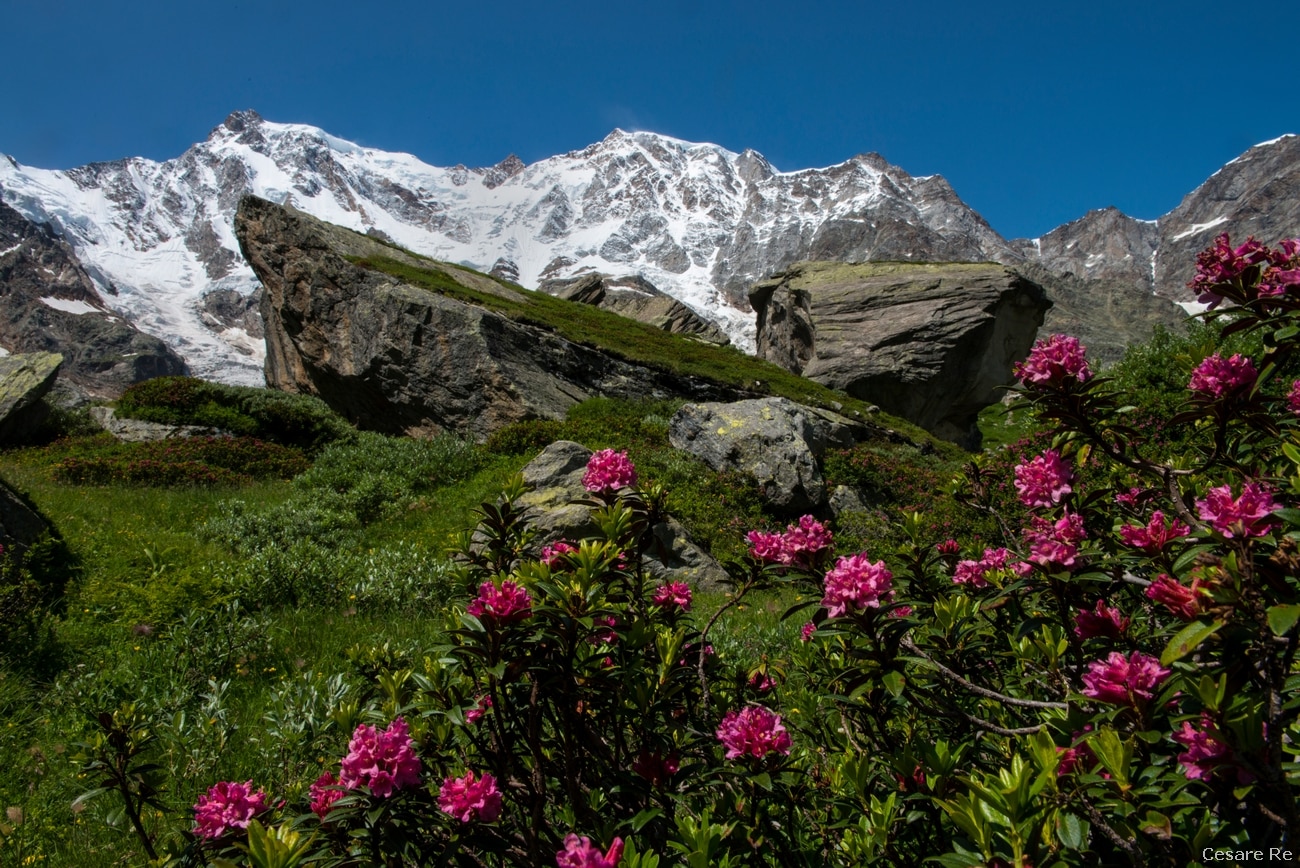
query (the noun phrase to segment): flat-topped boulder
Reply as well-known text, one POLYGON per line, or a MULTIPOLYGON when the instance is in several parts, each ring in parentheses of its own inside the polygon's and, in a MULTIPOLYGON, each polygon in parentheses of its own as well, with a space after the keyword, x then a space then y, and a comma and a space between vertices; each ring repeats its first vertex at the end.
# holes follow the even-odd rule
POLYGON ((41 400, 53 386, 63 363, 63 355, 56 353, 39 352, 0 356, 0 444, 17 441, 44 419, 48 409, 41 400))

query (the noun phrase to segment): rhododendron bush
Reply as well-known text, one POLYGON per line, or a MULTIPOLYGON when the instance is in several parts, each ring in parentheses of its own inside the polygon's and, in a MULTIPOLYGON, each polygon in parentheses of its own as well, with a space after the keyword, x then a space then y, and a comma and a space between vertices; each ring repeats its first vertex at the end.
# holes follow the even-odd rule
POLYGON ((1019 388, 1053 430, 1052 443, 1008 472, 1006 502, 985 501, 977 484, 965 496, 997 515, 1002 539, 948 540, 920 514, 901 515, 902 544, 871 553, 837 548, 834 524, 812 515, 748 532, 749 556, 727 566, 733 583, 723 609, 711 611, 685 582, 649 576, 645 562, 665 498, 639 479, 625 452, 596 452, 584 478, 595 535, 542 545, 522 517, 517 479, 456 543, 460 596, 443 647, 429 649, 417 665, 379 667, 371 698, 346 710, 352 739, 293 794, 262 793, 256 782, 218 784, 195 808, 190 859, 258 859, 271 850, 287 855, 275 864, 431 864, 569 866, 942 864, 951 866, 1184 865, 1216 850, 1300 849, 1300 672, 1296 665, 1300 590, 1300 383, 1286 376, 1300 341, 1300 244, 1232 246, 1224 236, 1200 258, 1194 286, 1224 331, 1260 334, 1262 353, 1194 359, 1182 410, 1170 423, 1203 431, 1198 450, 1157 462, 1128 424, 1129 406, 1075 338, 1041 340, 1018 369, 1019 388), (756 662, 712 653, 711 632, 724 611, 736 612, 761 593, 788 605, 789 648, 756 662))

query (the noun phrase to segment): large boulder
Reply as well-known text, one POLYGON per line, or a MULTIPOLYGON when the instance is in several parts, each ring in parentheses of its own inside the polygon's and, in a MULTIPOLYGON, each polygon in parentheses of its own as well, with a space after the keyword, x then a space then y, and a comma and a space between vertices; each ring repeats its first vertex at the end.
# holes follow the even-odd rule
POLYGON ((63 362, 62 355, 55 353, 31 353, 27 354, 0 356, 0 444, 20 441, 44 419, 49 409, 42 400, 54 384, 63 362))
POLYGON ((685 335, 719 345, 728 345, 731 339, 717 326, 640 276, 614 278, 598 273, 592 273, 573 278, 545 280, 537 287, 541 291, 565 299, 596 306, 645 323, 672 333, 685 335))
MULTIPOLYGON (((570 441, 557 441, 549 446, 522 470, 523 480, 531 489, 517 501, 524 510, 524 516, 536 535, 535 541, 539 551, 542 546, 561 540, 576 542, 597 534, 599 530, 591 518, 591 507, 578 501, 590 500, 591 496, 581 483, 592 452, 580 444, 570 441)), ((713 558, 694 543, 685 529, 675 520, 670 518, 655 525, 651 530, 655 538, 643 561, 647 574, 660 581, 683 581, 697 588, 713 588, 728 578, 726 572, 713 558)))
POLYGON ((0 478, 0 545, 7 550, 12 549, 22 551, 40 539, 42 535, 51 530, 49 523, 4 481, 0 478))
POLYGON ((757 355, 804 376, 873 403, 942 437, 972 449, 980 445, 976 417, 980 410, 1001 398, 1000 389, 1012 382, 1012 365, 1027 354, 1051 304, 1042 288, 1011 269, 996 264, 862 263, 809 262, 799 264, 751 288, 748 299, 757 313, 757 355))
POLYGON ((863 432, 860 425, 828 411, 807 407, 783 398, 768 398, 726 403, 687 404, 681 407, 670 422, 669 439, 673 446, 698 457, 716 471, 729 470, 747 475, 756 482, 764 499, 775 509, 790 516, 820 509, 826 502, 825 484, 820 469, 820 460, 828 447, 850 448, 863 432))
POLYGON ((560 418, 570 406, 594 396, 717 399, 738 396, 735 389, 630 362, 596 347, 572 342, 550 329, 501 313, 474 299, 495 295, 517 307, 531 304, 526 293, 480 274, 408 255, 381 242, 254 197, 242 199, 234 227, 245 256, 263 284, 262 315, 266 331, 266 379, 273 388, 316 395, 358 426, 391 433, 434 433, 448 429, 481 438, 507 423, 533 418, 560 418), (354 264, 355 260, 376 256, 395 259, 436 274, 450 290, 439 293, 354 264))

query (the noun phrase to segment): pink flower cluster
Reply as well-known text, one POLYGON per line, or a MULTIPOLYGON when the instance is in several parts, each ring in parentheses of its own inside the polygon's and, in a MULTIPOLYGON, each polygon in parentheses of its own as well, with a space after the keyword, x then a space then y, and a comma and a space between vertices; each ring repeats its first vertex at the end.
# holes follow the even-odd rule
POLYGON ((1056 747, 1059 758, 1057 773, 1058 777, 1070 774, 1078 770, 1091 768, 1097 763, 1097 759, 1085 740, 1081 739, 1094 729, 1092 724, 1087 724, 1082 731, 1076 731, 1071 736, 1072 746, 1068 748, 1056 747))
POLYGON ((362 786, 368 787, 371 793, 378 798, 388 798, 397 790, 418 786, 421 769, 421 761, 414 751, 414 745, 405 720, 398 717, 382 732, 373 726, 362 724, 357 727, 349 743, 349 753, 342 759, 340 782, 346 789, 355 789, 362 786))
POLYGON ((1015 486, 1021 503, 1030 508, 1050 507, 1060 503, 1064 497, 1072 492, 1071 484, 1074 479, 1071 465, 1055 449, 1049 449, 1028 462, 1015 466, 1015 486))
POLYGON ((466 722, 471 725, 475 725, 486 715, 487 711, 493 707, 493 701, 490 695, 483 695, 475 706, 469 709, 465 713, 466 722))
POLYGON ((776 686, 776 682, 768 675, 764 672, 760 671, 755 671, 749 678, 747 683, 750 688, 761 693, 766 693, 772 690, 776 686))
POLYGON ((1239 497, 1233 498, 1230 485, 1225 485, 1210 489, 1205 499, 1196 501, 1199 515, 1227 538, 1261 536, 1268 533, 1274 525, 1269 515, 1282 506, 1273 500, 1273 491, 1266 486, 1256 483, 1246 483, 1239 497))
POLYGON ((751 530, 747 535, 751 545, 751 553, 756 559, 766 562, 804 568, 810 566, 815 555, 831 546, 832 536, 829 530, 811 515, 805 515, 795 524, 788 525, 786 532, 779 534, 751 530))
POLYGON ((1156 658, 1135 650, 1127 659, 1120 652, 1111 652, 1106 659, 1092 662, 1082 677, 1085 686, 1082 692, 1085 696, 1106 703, 1136 707, 1151 699, 1157 686, 1170 674, 1169 670, 1160 667, 1156 658))
POLYGON ((637 473, 625 450, 621 452, 610 449, 605 449, 594 453, 588 462, 582 482, 585 489, 594 493, 607 493, 635 485, 637 481, 637 473))
POLYGON ((447 777, 441 786, 438 799, 439 809, 463 823, 474 821, 494 822, 499 818, 502 808, 502 797, 493 775, 486 773, 477 781, 473 770, 468 770, 463 778, 447 777))
POLYGON ((1145 594, 1149 599, 1163 604, 1179 617, 1187 622, 1199 616, 1203 610, 1200 598, 1200 591, 1195 580, 1190 588, 1182 584, 1176 579, 1166 574, 1160 574, 1146 589, 1145 594))
POLYGON ((624 847, 622 839, 617 837, 613 839, 606 853, 602 854, 597 846, 593 845, 587 836, 580 837, 575 834, 569 834, 564 841, 564 850, 556 853, 556 868, 615 868, 621 859, 624 847))
POLYGON ((338 780, 332 772, 326 771, 311 785, 309 790, 311 810, 322 820, 326 818, 335 802, 344 796, 344 792, 338 780))
POLYGON ((883 561, 870 562, 865 554, 857 554, 849 557, 841 557, 833 568, 826 573, 824 579, 824 596, 821 602, 827 609, 830 617, 840 617, 849 612, 869 608, 878 608, 882 601, 888 601, 892 596, 892 574, 885 566, 883 561))
POLYGON ((531 616, 531 607, 532 599, 527 590, 512 580, 504 580, 499 587, 492 582, 485 582, 480 585, 478 596, 468 604, 466 610, 468 614, 492 624, 505 624, 525 619, 531 616))
POLYGON ((652 603, 657 606, 667 608, 674 608, 684 612, 689 611, 692 601, 692 591, 686 583, 680 582, 669 582, 657 588, 652 595, 652 603))
POLYGON ((577 547, 563 541, 557 541, 556 543, 544 546, 542 550, 540 560, 544 564, 549 568, 554 569, 560 564, 563 556, 578 551, 577 547))
POLYGON ((949 538, 940 543, 936 544, 935 548, 938 553, 945 556, 955 555, 960 553, 960 545, 955 539, 949 538))
POLYGON ((260 790, 254 791, 253 784, 251 780, 244 782, 220 782, 211 787, 207 793, 200 797, 195 807, 195 834, 203 838, 214 839, 220 838, 234 831, 247 829, 250 820, 268 808, 266 792, 260 790))
POLYGON ((1287 398, 1287 406, 1291 413, 1300 417, 1300 380, 1294 380, 1287 398))
POLYGON ((655 786, 658 786, 677 773, 680 766, 680 757, 674 752, 665 756, 658 752, 642 750, 633 761, 631 767, 634 772, 655 786))
POLYGON ((1087 538, 1081 515, 1067 513, 1055 522, 1037 516, 1032 519, 1032 525, 1021 533, 1030 548, 1030 560, 1049 568, 1056 567, 1073 568, 1076 564, 1079 543, 1087 538))
POLYGON ((734 759, 745 755, 761 758, 772 752, 789 755, 791 747, 791 739, 781 722, 780 716, 762 706, 749 706, 738 712, 732 711, 726 714, 716 732, 717 737, 727 749, 725 755, 727 759, 734 759))
POLYGON ((1203 713, 1201 717, 1199 730, 1189 721, 1184 721, 1180 729, 1173 734, 1173 739, 1184 746, 1187 750, 1177 756, 1178 761, 1184 768, 1185 776, 1190 780, 1207 780, 1211 778, 1218 767, 1229 760, 1231 753, 1229 745, 1218 737, 1216 729, 1210 717, 1203 713))
POLYGON ((1190 530, 1186 525, 1177 519, 1167 522, 1162 511, 1155 510, 1147 526, 1131 525, 1126 524, 1120 527, 1119 534, 1124 544, 1132 548, 1139 549, 1149 555, 1155 555, 1170 543, 1188 535, 1190 530))
POLYGON ((1289 287, 1300 283, 1300 262, 1296 261, 1300 246, 1300 240, 1290 239, 1282 241, 1279 250, 1272 250, 1250 237, 1240 246, 1232 248, 1228 234, 1219 234, 1211 246, 1198 255, 1196 273, 1187 286, 1199 293, 1198 301, 1209 305, 1211 309, 1227 298, 1237 302, 1247 302, 1259 297, 1283 295, 1289 287), (1257 286, 1245 285, 1257 281, 1257 286), (1251 269, 1260 269, 1252 274, 1251 269))
POLYGON ((1255 383, 1258 373, 1250 359, 1236 353, 1226 360, 1217 352, 1205 358, 1194 370, 1188 385, 1189 390, 1204 398, 1220 399, 1234 395, 1250 387, 1255 383))
POLYGON ((955 565, 952 582, 978 589, 988 587, 991 578, 1000 573, 1022 578, 1030 573, 1033 567, 1023 562, 1012 562, 1010 550, 1000 547, 985 550, 981 561, 963 560, 955 565))
POLYGON ((801 641, 806 643, 810 641, 817 628, 816 624, 812 622, 807 622, 801 627, 800 634, 801 641))
POLYGON ((1115 639, 1120 638, 1130 625, 1131 619, 1124 616, 1119 609, 1108 606, 1104 600, 1098 600, 1093 610, 1080 610, 1075 619, 1074 635, 1081 640, 1099 637, 1115 639))
POLYGON ((1071 378, 1082 383, 1090 379, 1092 374, 1085 358, 1086 351, 1077 338, 1059 334, 1055 334, 1046 339, 1036 341, 1027 359, 1014 367, 1014 374, 1024 385, 1061 385, 1071 378))

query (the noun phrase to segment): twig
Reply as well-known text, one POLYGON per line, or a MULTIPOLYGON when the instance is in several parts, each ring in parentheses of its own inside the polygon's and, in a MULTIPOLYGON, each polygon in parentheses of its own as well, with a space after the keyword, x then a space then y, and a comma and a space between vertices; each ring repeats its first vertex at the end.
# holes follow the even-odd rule
POLYGON ((901 643, 903 647, 930 663, 940 674, 974 694, 1012 705, 1031 708, 1058 709, 1068 709, 1068 704, 1063 702, 1029 700, 1004 695, 972 683, 926 654, 909 638, 904 638, 901 643))

